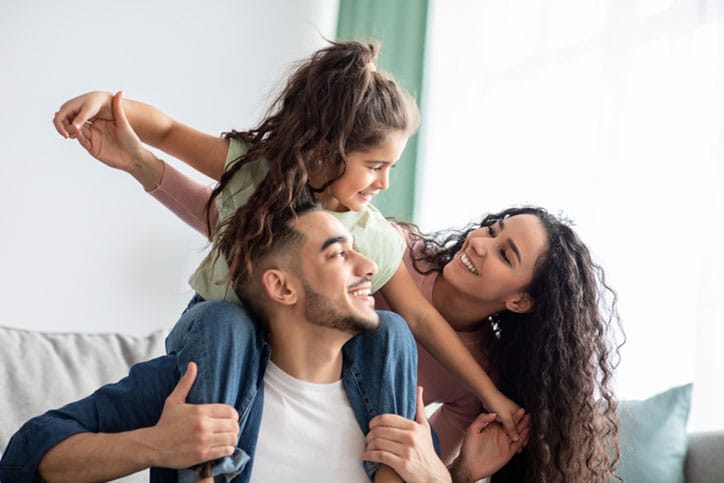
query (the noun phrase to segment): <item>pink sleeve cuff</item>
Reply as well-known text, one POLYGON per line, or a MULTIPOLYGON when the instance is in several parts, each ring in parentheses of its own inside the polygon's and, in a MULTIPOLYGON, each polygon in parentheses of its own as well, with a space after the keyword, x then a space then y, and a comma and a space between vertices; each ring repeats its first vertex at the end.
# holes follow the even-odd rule
MULTIPOLYGON (((164 171, 159 185, 147 192, 169 209, 191 227, 208 237, 205 209, 213 188, 193 179, 177 170, 172 166, 164 162, 164 171)), ((213 228, 219 216, 216 208, 213 204, 211 210, 211 223, 213 228)))

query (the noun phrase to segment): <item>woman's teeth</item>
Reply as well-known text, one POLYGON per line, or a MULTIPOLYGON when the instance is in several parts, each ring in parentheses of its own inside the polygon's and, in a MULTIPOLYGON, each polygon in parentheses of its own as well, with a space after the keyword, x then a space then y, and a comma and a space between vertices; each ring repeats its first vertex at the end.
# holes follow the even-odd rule
POLYGON ((460 258, 465 267, 472 273, 476 275, 480 275, 478 271, 474 265, 465 253, 461 254, 460 258))

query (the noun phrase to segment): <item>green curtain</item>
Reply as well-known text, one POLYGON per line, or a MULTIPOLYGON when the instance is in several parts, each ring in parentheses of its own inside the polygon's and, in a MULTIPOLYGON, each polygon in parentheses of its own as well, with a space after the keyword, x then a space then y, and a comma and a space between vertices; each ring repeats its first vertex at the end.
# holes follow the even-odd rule
MULTIPOLYGON (((382 46, 377 63, 378 69, 388 72, 409 92, 413 94, 419 103, 422 90, 424 54, 428 6, 428 0, 340 0, 337 30, 337 40, 380 41, 382 46)), ((408 142, 406 149, 390 176, 390 185, 388 190, 378 195, 373 202, 386 216, 392 216, 405 221, 412 221, 414 216, 414 208, 418 143, 418 136, 414 135, 408 142)))

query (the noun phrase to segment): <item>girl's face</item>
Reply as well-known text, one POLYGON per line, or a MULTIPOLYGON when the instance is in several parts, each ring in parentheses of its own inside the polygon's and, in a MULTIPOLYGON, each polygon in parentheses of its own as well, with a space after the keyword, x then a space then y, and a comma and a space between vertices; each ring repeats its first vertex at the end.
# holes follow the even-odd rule
POLYGON ((544 227, 537 216, 529 214, 514 215, 489 227, 482 227, 469 233, 463 247, 443 269, 443 278, 462 296, 493 307, 497 311, 505 309, 521 312, 530 310, 532 302, 523 289, 532 281, 534 268, 537 261, 547 248, 548 240, 544 227))
POLYGON ((377 193, 388 188, 389 173, 399 158, 406 144, 408 138, 402 131, 392 131, 385 142, 375 147, 365 151, 354 151, 349 153, 347 157, 347 166, 344 175, 328 187, 319 199, 326 209, 339 212, 350 211, 362 211, 377 193))

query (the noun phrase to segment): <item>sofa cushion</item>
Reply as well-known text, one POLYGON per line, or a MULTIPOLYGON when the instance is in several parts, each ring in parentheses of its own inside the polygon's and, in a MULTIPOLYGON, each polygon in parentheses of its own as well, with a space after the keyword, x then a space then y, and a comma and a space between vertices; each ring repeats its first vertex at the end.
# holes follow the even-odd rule
POLYGON ((133 364, 158 356, 165 352, 164 343, 166 332, 160 330, 143 337, 138 337, 112 333, 97 334, 79 333, 44 333, 0 326, 0 339, 2 346, 0 353, 0 441, 0 453, 4 450, 11 436, 25 421, 50 409, 59 407, 88 395, 104 384, 117 381, 126 375, 133 364))
POLYGON ((673 388, 642 401, 622 401, 619 410, 620 421, 619 440, 622 455, 618 470, 619 475, 626 481, 641 483, 682 483, 684 479, 684 464, 687 448, 687 435, 686 428, 690 406, 692 385, 689 384, 673 388))

